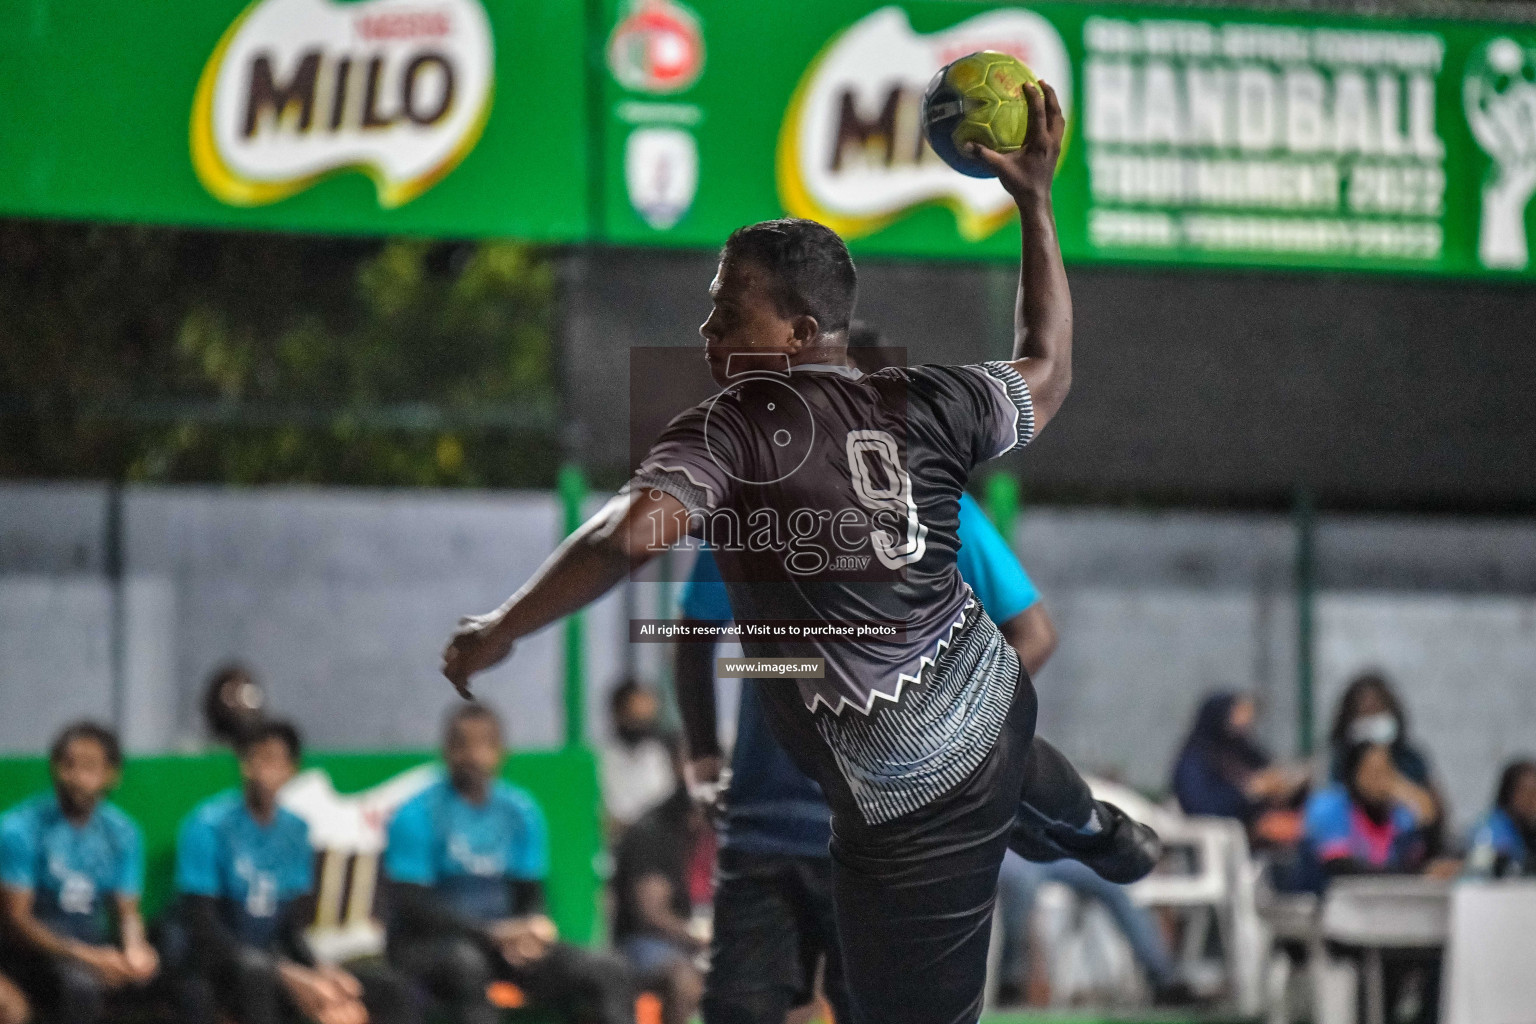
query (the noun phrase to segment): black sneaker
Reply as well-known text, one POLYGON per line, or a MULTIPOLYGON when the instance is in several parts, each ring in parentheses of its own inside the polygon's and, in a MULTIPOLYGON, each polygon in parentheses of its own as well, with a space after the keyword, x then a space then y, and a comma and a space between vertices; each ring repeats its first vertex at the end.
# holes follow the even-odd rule
POLYGON ((1113 804, 1096 800, 1095 807, 1101 829, 1093 834, 1085 834, 1061 825, 1034 825, 1025 820, 1017 821, 1010 835, 1009 847, 1025 859, 1040 864, 1064 859, 1075 859, 1085 864, 1107 881, 1125 885, 1149 874, 1161 858, 1162 845, 1152 828, 1132 819, 1113 804))
POLYGON ((1070 840, 1062 844, 1072 855, 1108 881, 1119 884, 1129 884, 1146 876, 1155 868, 1162 856, 1163 848, 1160 839, 1152 828, 1131 818, 1116 806, 1104 801, 1097 801, 1096 806, 1102 830, 1087 837, 1074 832, 1070 840))

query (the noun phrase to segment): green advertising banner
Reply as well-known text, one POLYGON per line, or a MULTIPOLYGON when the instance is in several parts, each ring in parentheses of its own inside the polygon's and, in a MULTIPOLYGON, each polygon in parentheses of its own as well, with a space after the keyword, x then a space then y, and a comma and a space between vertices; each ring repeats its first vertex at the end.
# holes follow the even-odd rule
POLYGON ((1026 7, 934 0, 880 6, 867 0, 820 0, 785 18, 780 7, 710 0, 609 0, 608 72, 604 80, 605 238, 628 244, 717 246, 739 224, 784 213, 817 218, 839 229, 858 253, 912 257, 1013 258, 1017 244, 1010 204, 995 181, 966 178, 940 163, 919 132, 920 99, 934 71, 958 56, 984 48, 1014 53, 1056 86, 1070 120, 1055 196, 1062 243, 1069 260, 1360 269, 1464 275, 1530 275, 1528 203, 1536 186, 1536 31, 1467 22, 1398 22, 1306 14, 1046 3, 1026 7))
POLYGON ((0 98, 6 114, 0 141, 0 213, 245 228, 335 232, 518 236, 540 241, 589 238, 586 25, 581 4, 523 0, 205 0, 103 4, 94 0, 34 0, 0 5, 0 98))
POLYGON ((995 181, 962 177, 938 161, 919 132, 920 98, 934 71, 953 58, 983 47, 1017 54, 1057 87, 1070 121, 1055 197, 1064 250, 1073 262, 1241 265, 1517 277, 1529 275, 1530 200, 1536 188, 1536 30, 1473 22, 1379 20, 1296 13, 1053 3, 1023 7, 959 0, 826 0, 794 7, 708 0, 204 0, 103 6, 90 0, 37 0, 0 6, 0 98, 7 116, 0 142, 0 214, 344 233, 398 233, 715 248, 736 225, 785 213, 818 218, 840 230, 858 253, 917 258, 1012 259, 1012 208, 995 181))

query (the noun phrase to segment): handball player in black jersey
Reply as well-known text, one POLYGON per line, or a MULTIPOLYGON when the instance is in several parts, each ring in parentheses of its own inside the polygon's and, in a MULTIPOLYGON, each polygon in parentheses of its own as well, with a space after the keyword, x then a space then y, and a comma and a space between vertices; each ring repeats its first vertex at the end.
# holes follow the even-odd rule
POLYGON ((557 549, 529 582, 493 613, 465 618, 444 653, 443 672, 466 697, 472 675, 504 659, 518 639, 594 601, 638 566, 691 534, 708 536, 739 623, 895 624, 895 634, 830 638, 742 637, 747 657, 817 659, 820 677, 762 679, 758 689, 769 728, 799 767, 819 783, 832 809, 834 902, 847 982, 858 1024, 966 1024, 979 1018, 996 883, 1005 848, 1032 860, 1079 859, 1110 881, 1129 882, 1149 872, 1160 853, 1155 833, 1093 796, 1063 755, 1034 737, 1038 701, 1027 672, 956 570, 959 497, 973 466, 1029 443, 1059 410, 1071 384, 1072 312, 1049 196, 1065 123, 1053 90, 1025 86, 1030 124, 1021 150, 1005 155, 978 149, 1018 205, 1023 241, 1013 360, 965 366, 919 366, 862 374, 847 363, 847 332, 854 308, 857 276, 844 244, 830 229, 805 219, 770 221, 737 230, 727 241, 710 292, 714 308, 700 330, 720 395, 678 415, 658 437, 627 487, 557 549))

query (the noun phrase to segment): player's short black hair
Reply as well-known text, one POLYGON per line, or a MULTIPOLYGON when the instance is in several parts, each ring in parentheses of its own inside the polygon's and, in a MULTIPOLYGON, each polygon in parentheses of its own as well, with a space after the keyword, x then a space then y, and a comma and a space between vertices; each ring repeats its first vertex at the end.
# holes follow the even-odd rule
POLYGON ((843 240, 831 229, 813 220, 784 218, 744 226, 731 233, 720 256, 748 260, 767 270, 774 282, 773 298, 779 314, 786 317, 809 315, 816 319, 823 333, 835 333, 847 329, 853 314, 857 290, 856 270, 843 240))
POLYGON ((443 735, 445 742, 459 724, 468 721, 488 721, 493 725, 499 737, 504 737, 503 726, 499 715, 489 706, 479 702, 469 702, 455 705, 444 718, 443 735))
POLYGON ((1517 759, 1508 763, 1502 771, 1496 792, 1495 807, 1508 811, 1516 789, 1522 776, 1527 773, 1536 774, 1536 760, 1526 759, 1517 759))
POLYGON ((96 722, 82 720, 70 724, 58 733, 50 747, 49 756, 49 765, 56 765, 62 761, 70 744, 82 739, 94 742, 101 748, 108 763, 114 769, 120 769, 124 760, 119 739, 113 730, 96 722))
POLYGON ((258 744, 274 739, 282 742, 294 764, 299 763, 302 753, 302 740, 297 727, 290 722, 278 719, 258 721, 242 732, 234 741, 234 746, 237 756, 243 757, 258 744))

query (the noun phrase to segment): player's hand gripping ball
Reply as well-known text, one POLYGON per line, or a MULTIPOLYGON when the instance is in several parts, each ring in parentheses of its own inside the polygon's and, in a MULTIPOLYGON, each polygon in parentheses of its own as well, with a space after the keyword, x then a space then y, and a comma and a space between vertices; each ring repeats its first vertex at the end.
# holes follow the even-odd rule
POLYGON ((1024 142, 1028 119, 1028 106, 1022 94, 1023 84, 1039 82, 1032 70, 1014 56, 994 51, 980 51, 957 59, 940 70, 930 83, 923 101, 922 124, 931 148, 952 168, 973 178, 997 177, 997 172, 983 160, 966 155, 966 147, 973 142, 1000 153, 1016 152, 1024 142))

